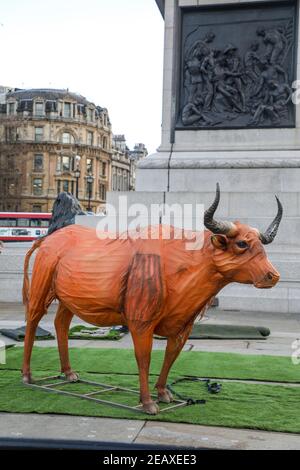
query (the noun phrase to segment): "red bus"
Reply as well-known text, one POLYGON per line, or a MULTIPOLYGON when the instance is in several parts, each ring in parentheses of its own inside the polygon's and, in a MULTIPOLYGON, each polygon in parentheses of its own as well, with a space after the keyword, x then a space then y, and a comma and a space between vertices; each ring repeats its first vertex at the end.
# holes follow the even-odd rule
POLYGON ((42 213, 0 212, 0 241, 32 241, 47 234, 49 223, 51 217, 51 213, 42 213))

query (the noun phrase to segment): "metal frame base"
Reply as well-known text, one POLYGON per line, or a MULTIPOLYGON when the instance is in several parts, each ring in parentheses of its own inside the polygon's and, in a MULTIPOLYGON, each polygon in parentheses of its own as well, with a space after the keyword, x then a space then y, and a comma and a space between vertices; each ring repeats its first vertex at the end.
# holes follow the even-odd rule
MULTIPOLYGON (((93 398, 97 395, 107 392, 115 392, 124 391, 139 395, 138 391, 123 387, 110 385, 86 380, 79 379, 75 382, 71 382, 64 380, 65 378, 61 376, 53 376, 35 380, 34 384, 24 384, 24 386, 53 393, 75 397, 91 401, 100 404, 128 410, 140 413, 145 413, 142 408, 142 404, 135 406, 126 405, 112 401, 104 400, 97 398, 93 398), (78 383, 92 385, 101 389, 92 392, 84 394, 62 390, 58 390, 54 387, 61 386, 73 385, 78 383), (45 385, 42 383, 50 380, 54 380, 54 382, 45 385)), ((168 406, 159 411, 163 412, 183 407, 188 405, 187 401, 178 399, 174 399, 174 401, 168 406)), ((154 399, 153 395, 150 396, 154 399)))

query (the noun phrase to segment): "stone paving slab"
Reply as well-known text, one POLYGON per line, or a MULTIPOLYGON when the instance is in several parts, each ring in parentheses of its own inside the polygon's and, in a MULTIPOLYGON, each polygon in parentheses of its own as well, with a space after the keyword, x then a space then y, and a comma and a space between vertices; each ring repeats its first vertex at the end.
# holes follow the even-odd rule
POLYGON ((216 427, 172 423, 152 422, 133 420, 122 420, 102 418, 75 417, 54 415, 20 414, 14 414, 0 413, 0 422, 6 426, 0 426, 0 438, 12 438, 70 440, 83 440, 89 442, 114 442, 144 444, 163 446, 182 447, 187 449, 208 448, 212 449, 263 450, 273 449, 284 450, 300 450, 300 436, 295 434, 267 432, 216 427))
POLYGON ((147 422, 145 426, 136 439, 134 443, 140 443, 170 445, 182 446, 188 448, 201 448, 219 449, 254 450, 263 450, 272 449, 283 450, 300 449, 300 436, 295 434, 266 432, 217 427, 211 427, 196 425, 189 425, 173 423, 167 423, 147 422))
POLYGON ((84 440, 92 442, 98 441, 109 442, 120 442, 129 443, 134 442, 144 425, 144 421, 132 420, 124 420, 99 418, 51 415, 0 413, 0 422, 5 424, 5 426, 0 426, 0 438, 10 438, 45 439, 84 440))

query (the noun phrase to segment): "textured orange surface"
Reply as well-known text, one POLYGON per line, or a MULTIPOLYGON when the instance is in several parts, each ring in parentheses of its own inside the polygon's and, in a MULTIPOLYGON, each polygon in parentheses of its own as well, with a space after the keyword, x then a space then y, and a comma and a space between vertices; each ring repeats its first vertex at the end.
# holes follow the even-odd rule
POLYGON ((238 253, 234 241, 223 236, 214 236, 214 245, 211 241, 211 232, 205 232, 204 246, 201 250, 191 251, 186 250, 186 240, 152 240, 132 239, 100 240, 94 230, 80 226, 73 225, 56 232, 42 242, 35 260, 30 292, 30 318, 40 315, 41 309, 45 312, 49 302, 54 298, 58 299, 72 312, 83 318, 87 315, 97 324, 102 324, 101 316, 111 314, 124 314, 127 319, 140 322, 151 321, 159 326, 161 317, 165 320, 159 327, 164 328, 164 334, 175 334, 194 318, 217 292, 227 284, 235 280, 239 282, 255 283, 264 277, 265 272, 274 270, 267 258, 255 230, 240 225, 240 233, 246 231, 244 238, 253 245, 247 253, 238 253), (227 250, 219 249, 214 246, 222 239, 226 240, 227 250))
MULTIPOLYGON (((253 284, 257 287, 272 287, 279 280, 279 275, 267 258, 257 230, 237 222, 234 236, 215 235, 205 230, 203 248, 192 251, 187 250, 187 243, 191 239, 162 239, 163 227, 156 228, 160 236, 155 241, 135 238, 99 239, 95 230, 75 225, 61 229, 35 244, 26 257, 23 295, 30 329, 26 337, 23 373, 28 372, 34 329, 39 320, 46 312, 49 305, 56 297, 60 302, 56 323, 56 328, 63 371, 72 375, 67 352, 67 333, 73 314, 94 325, 105 326, 127 324, 133 337, 135 352, 140 372, 141 398, 148 412, 154 412, 154 406, 149 397, 148 376, 153 332, 169 338, 164 365, 157 387, 161 397, 168 399, 165 383, 169 370, 184 344, 196 317, 203 312, 211 300, 223 287, 232 282, 253 284), (38 247, 30 286, 27 272, 30 255, 38 247), (247 249, 240 248, 237 244, 240 240, 247 241, 247 249)), ((155 227, 148 227, 149 234, 155 227)), ((174 228, 169 229, 174 236, 174 228)))

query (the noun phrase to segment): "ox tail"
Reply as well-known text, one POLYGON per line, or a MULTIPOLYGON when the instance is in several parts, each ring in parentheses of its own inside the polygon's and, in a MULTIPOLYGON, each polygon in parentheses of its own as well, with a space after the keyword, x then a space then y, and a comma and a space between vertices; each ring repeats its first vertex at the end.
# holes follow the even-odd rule
POLYGON ((27 320, 27 313, 30 295, 30 285, 29 274, 28 274, 30 259, 35 250, 39 248, 44 240, 44 238, 40 238, 34 243, 32 247, 27 253, 25 258, 24 267, 23 290, 22 288, 23 301, 23 305, 24 303, 26 310, 25 317, 27 320))

